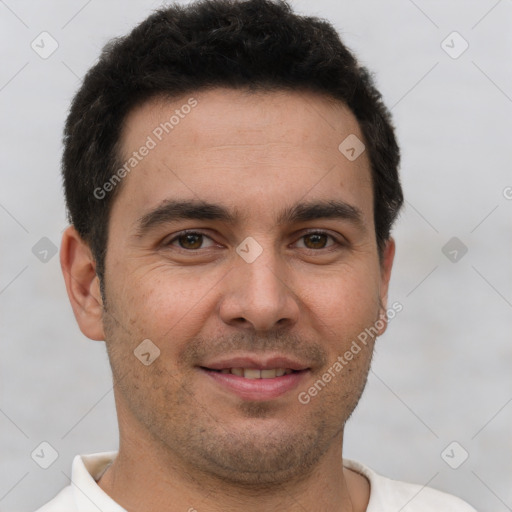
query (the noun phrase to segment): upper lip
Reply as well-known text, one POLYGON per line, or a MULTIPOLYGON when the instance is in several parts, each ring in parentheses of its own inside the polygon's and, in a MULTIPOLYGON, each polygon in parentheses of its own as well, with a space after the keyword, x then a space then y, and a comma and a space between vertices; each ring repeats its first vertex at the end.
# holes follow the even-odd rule
POLYGON ((201 367, 216 370, 235 368, 241 368, 258 369, 262 370, 282 368, 287 369, 291 369, 297 371, 309 369, 309 366, 295 359, 282 355, 276 355, 265 357, 253 355, 246 355, 248 356, 225 357, 200 365, 201 367))

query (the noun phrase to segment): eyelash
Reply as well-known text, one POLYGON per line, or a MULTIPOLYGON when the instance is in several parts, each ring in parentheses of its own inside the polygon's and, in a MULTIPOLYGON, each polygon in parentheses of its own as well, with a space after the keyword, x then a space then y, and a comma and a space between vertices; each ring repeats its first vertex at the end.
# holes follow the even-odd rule
MULTIPOLYGON (((347 245, 341 241, 328 232, 320 230, 313 230, 303 234, 299 239, 303 238, 310 235, 324 235, 333 240, 334 244, 330 246, 323 248, 318 249, 302 248, 307 251, 318 252, 323 251, 327 251, 331 250, 336 246, 340 248, 347 245)), ((200 235, 213 241, 206 233, 200 231, 190 230, 185 230, 178 233, 171 239, 163 244, 165 247, 170 246, 176 241, 180 238, 186 235, 200 235)), ((197 249, 186 249, 182 247, 176 246, 176 248, 182 251, 189 253, 193 253, 201 251, 201 248, 197 249)))

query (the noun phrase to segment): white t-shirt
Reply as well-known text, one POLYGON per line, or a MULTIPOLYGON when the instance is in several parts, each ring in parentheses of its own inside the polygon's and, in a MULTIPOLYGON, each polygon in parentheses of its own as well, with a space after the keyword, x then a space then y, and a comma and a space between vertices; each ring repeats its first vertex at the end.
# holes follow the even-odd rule
MULTIPOLYGON (((376 473, 371 469, 355 461, 344 459, 342 465, 365 476, 370 481, 370 499, 366 512, 477 512, 472 507, 458 498, 436 490, 419 485, 407 483, 387 478, 376 473)), ((118 452, 106 452, 94 454, 76 456, 73 461, 71 478, 72 484, 63 489, 54 499, 35 512, 99 512, 125 512, 127 511, 111 499, 96 483, 116 456, 118 452)))

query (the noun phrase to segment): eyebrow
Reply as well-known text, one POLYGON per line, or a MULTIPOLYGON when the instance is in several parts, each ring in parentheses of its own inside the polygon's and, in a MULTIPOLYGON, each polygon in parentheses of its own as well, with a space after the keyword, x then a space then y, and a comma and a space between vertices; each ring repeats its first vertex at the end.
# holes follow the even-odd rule
MULTIPOLYGON (((182 220, 215 220, 230 224, 237 224, 241 217, 238 209, 230 210, 221 205, 204 201, 194 200, 178 200, 168 199, 152 210, 140 217, 137 222, 136 236, 141 237, 149 231, 159 226, 169 223, 182 220)), ((277 224, 290 224, 311 221, 319 219, 335 219, 347 221, 365 232, 365 224, 362 212, 359 208, 340 200, 318 200, 309 202, 296 204, 281 211, 277 218, 277 224)))

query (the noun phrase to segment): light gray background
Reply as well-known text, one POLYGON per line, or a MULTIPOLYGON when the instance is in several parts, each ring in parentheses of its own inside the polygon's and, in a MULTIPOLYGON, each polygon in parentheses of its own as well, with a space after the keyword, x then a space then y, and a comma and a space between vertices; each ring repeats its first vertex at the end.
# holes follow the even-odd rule
MULTIPOLYGON (((511 242, 512 194, 511 149, 512 93, 512 0, 453 1, 399 0, 383 1, 295 0, 297 11, 330 19, 364 64, 376 73, 377 83, 393 113, 403 154, 402 178, 407 204, 395 230, 397 253, 389 301, 400 301, 404 307, 379 342, 366 392, 346 431, 345 454, 393 478, 425 484, 461 496, 482 512, 512 511, 511 402, 512 246, 511 242), (455 30, 470 44, 468 50, 455 60, 441 48, 441 42, 455 30), (454 236, 467 246, 468 252, 454 264, 442 253, 443 246, 454 236), (465 449, 470 457, 456 470, 448 466, 440 455, 453 440, 460 444, 451 455, 457 461, 465 449)), ((69 480, 71 460, 75 454, 117 449, 117 428, 110 374, 104 343, 88 341, 77 328, 66 295, 57 254, 44 264, 32 252, 32 247, 44 236, 58 246, 66 221, 59 173, 62 129, 68 105, 82 78, 110 37, 122 35, 162 3, 155 1, 48 1, 0 0, 1 67, 0 72, 1 187, 0 196, 2 255, 0 270, 1 351, 0 366, 0 409, 1 449, 0 512, 31 511, 54 496, 69 480), (57 461, 44 471, 31 458, 31 452, 44 440, 59 452, 57 461), (29 45, 44 30, 58 41, 58 50, 46 60, 39 57, 29 45)), ((461 48, 460 41, 448 39, 453 51, 461 48)))

